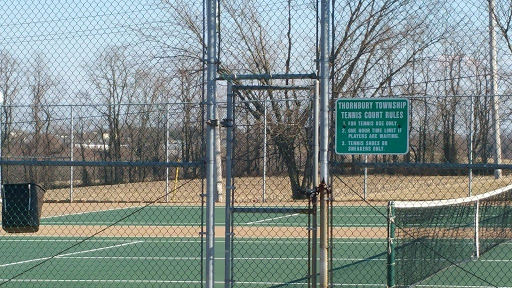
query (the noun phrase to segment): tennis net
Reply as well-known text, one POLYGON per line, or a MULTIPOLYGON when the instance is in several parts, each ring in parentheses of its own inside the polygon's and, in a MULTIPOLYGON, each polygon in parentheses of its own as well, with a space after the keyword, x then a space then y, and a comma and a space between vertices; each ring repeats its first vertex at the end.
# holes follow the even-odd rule
POLYGON ((511 239, 512 235, 512 184, 499 189, 479 195, 455 199, 428 201, 400 201, 390 202, 388 208, 389 217, 388 226, 388 287, 409 287, 419 283, 447 267, 475 259, 492 248, 511 239))

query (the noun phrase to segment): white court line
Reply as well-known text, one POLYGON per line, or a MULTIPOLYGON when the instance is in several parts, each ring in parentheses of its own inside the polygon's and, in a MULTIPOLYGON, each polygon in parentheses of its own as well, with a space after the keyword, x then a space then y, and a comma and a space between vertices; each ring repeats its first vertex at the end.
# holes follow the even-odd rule
MULTIPOLYGON (((169 207, 173 207, 170 209, 197 209, 202 207, 200 206, 154 206, 138 205, 139 206, 134 206, 119 208, 114 208, 103 210, 87 211, 83 212, 73 213, 58 215, 51 216, 41 217, 41 219, 48 219, 61 217, 66 216, 82 215, 87 214, 112 211, 123 210, 134 208, 139 208, 143 207, 150 208, 158 208, 169 209, 169 207)), ((220 207, 216 207, 216 210, 220 209, 224 210, 225 208, 220 207)))
POLYGON ((242 284, 257 285, 261 285, 267 287, 279 285, 279 286, 283 285, 290 286, 302 286, 302 287, 306 284, 304 283, 292 283, 274 282, 262 282, 244 281, 236 281, 237 284, 242 284))
POLYGON ((368 284, 356 283, 352 284, 348 283, 340 284, 342 283, 330 283, 331 286, 333 286, 346 287, 344 286, 353 287, 385 287, 387 286, 383 283, 377 284, 366 283, 368 284))
MULTIPOLYGON (((59 283, 68 283, 66 282, 73 283, 118 283, 141 284, 141 283, 148 284, 201 284, 201 281, 183 280, 185 281, 173 280, 125 280, 121 279, 115 280, 110 280, 106 279, 102 280, 98 279, 99 280, 93 279, 0 279, 0 282, 33 282, 50 283, 54 282, 59 283)), ((216 281, 215 284, 224 284, 224 282, 216 281)))
POLYGON ((296 214, 287 215, 279 217, 269 218, 256 221, 252 222, 245 223, 245 225, 250 225, 265 222, 281 219, 287 218, 290 217, 299 215, 299 213, 294 213, 296 214))
MULTIPOLYGON (((91 259, 93 260, 104 259, 113 260, 111 259, 118 260, 199 260, 202 258, 198 257, 159 257, 139 256, 67 256, 62 258, 71 259, 91 259)), ((225 258, 220 258, 216 257, 215 259, 219 259, 223 260, 225 258)))
MULTIPOLYGON (((117 224, 126 226, 127 225, 134 225, 151 227, 154 226, 161 226, 165 227, 176 226, 183 226, 187 227, 190 226, 194 226, 194 227, 198 224, 196 223, 168 223, 154 224, 146 222, 131 222, 125 219, 116 223, 117 224)), ((45 225, 85 225, 83 224, 90 225, 107 225, 112 224, 112 222, 102 221, 78 222, 80 221, 53 221, 49 222, 46 222, 45 225)))
MULTIPOLYGON (((58 242, 79 242, 84 241, 80 238, 68 239, 8 239, 4 239, 0 238, 0 242, 53 242, 51 243, 58 242)), ((195 240, 199 237, 187 237, 191 240, 180 238, 166 238, 166 240, 157 240, 149 238, 144 238, 144 243, 177 243, 175 242, 182 243, 199 243, 203 242, 199 239, 195 240)), ((124 239, 122 238, 116 239, 110 239, 100 238, 98 239, 88 239, 87 242, 116 242, 116 243, 124 241, 125 242, 130 241, 135 239, 131 238, 124 239)), ((214 243, 225 243, 224 239, 216 239, 214 243)), ((302 243, 301 241, 296 243, 302 243)), ((44 235, 40 237, 45 237, 44 235)))
POLYGON ((46 257, 40 258, 21 261, 4 264, 1 264, 0 267, 5 267, 22 264, 39 261, 44 261, 53 258, 64 258, 67 256, 75 255, 80 254, 92 252, 116 248, 129 245, 136 244, 144 242, 145 241, 136 241, 132 242, 116 245, 99 248, 81 251, 68 253, 55 256, 56 257, 46 257))
MULTIPOLYGON (((435 287, 444 288, 490 288, 494 286, 484 286, 456 285, 444 285, 442 284, 438 285, 434 284, 424 285, 419 284, 414 287, 427 287, 431 288, 435 287)), ((387 285, 383 284, 364 284, 356 283, 352 284, 346 283, 343 284, 339 283, 331 283, 330 285, 338 287, 346 287, 344 286, 353 287, 384 287, 387 285)), ((500 286, 500 288, 512 288, 512 287, 504 287, 500 286)))
MULTIPOLYGON (((437 285, 434 284, 424 285, 419 284, 414 287, 427 287, 431 288, 435 287, 446 288, 493 288, 497 286, 487 286, 469 285, 441 285, 443 284, 437 285)), ((512 287, 508 286, 498 286, 501 288, 512 288, 512 287)))

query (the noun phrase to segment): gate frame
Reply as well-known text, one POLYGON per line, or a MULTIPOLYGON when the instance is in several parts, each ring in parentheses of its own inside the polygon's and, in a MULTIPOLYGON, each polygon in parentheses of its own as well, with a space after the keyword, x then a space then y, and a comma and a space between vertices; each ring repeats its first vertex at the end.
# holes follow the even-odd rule
MULTIPOLYGON (((300 213, 309 215, 308 234, 310 246, 308 250, 309 257, 308 262, 308 287, 317 287, 317 262, 318 258, 317 251, 318 243, 317 194, 322 195, 323 188, 319 187, 319 134, 320 129, 319 122, 320 82, 316 74, 259 74, 237 75, 224 75, 218 79, 227 81, 227 109, 226 118, 221 123, 223 127, 227 128, 226 137, 226 165, 225 210, 225 277, 224 282, 226 288, 232 287, 233 283, 232 260, 232 236, 234 236, 232 218, 232 213, 266 213, 270 212, 277 213, 300 213), (235 189, 234 182, 234 178, 232 174, 232 165, 234 134, 234 106, 235 100, 234 91, 241 90, 311 90, 313 93, 313 137, 312 142, 314 159, 312 173, 313 178, 312 187, 308 192, 309 198, 308 208, 275 208, 247 207, 239 208, 231 206, 232 204, 231 196, 235 189), (309 79, 315 82, 311 85, 239 85, 233 84, 234 81, 249 80, 270 80, 272 79, 286 80, 309 79)), ((327 212, 322 210, 329 208, 320 204, 321 211, 320 215, 327 215, 327 212)), ((328 265, 321 262, 320 269, 327 269, 328 265)), ((327 239, 327 235, 321 235, 319 239, 327 239)), ((320 275, 327 274, 327 271, 321 271, 320 275)), ((324 220, 322 217, 320 220, 322 225, 324 220)), ((328 230, 321 231, 322 234, 328 230)), ((328 249, 319 245, 323 248, 328 249)))

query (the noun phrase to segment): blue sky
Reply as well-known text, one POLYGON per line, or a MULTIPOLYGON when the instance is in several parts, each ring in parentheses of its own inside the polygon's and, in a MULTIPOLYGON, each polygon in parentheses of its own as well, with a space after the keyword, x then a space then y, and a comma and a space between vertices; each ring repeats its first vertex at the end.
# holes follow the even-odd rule
MULTIPOLYGON (((6 50, 27 65, 35 55, 42 55, 50 68, 56 76, 63 79, 64 90, 71 95, 80 90, 87 89, 86 77, 84 68, 92 63, 99 53, 111 45, 140 45, 140 39, 137 34, 138 29, 149 31, 149 27, 156 26, 171 29, 168 12, 164 10, 160 0, 144 0, 138 1, 118 0, 114 1, 96 0, 43 0, 39 1, 18 0, 14 1, 3 1, 0 11, 0 50, 6 50)), ((468 1, 449 1, 446 9, 431 17, 444 19, 440 21, 456 21, 461 19, 465 24, 487 36, 487 0, 470 0, 468 1)), ((286 17, 286 1, 271 2, 255 1, 257 7, 264 13, 280 13, 286 17)), ((294 38, 300 41, 314 40, 314 26, 303 25, 304 31, 295 31, 294 38)), ((312 11, 312 2, 306 1, 308 5, 293 0, 294 9, 302 9, 312 11)), ((482 41, 477 37, 471 37, 471 31, 464 31, 469 33, 465 38, 474 41, 482 41)), ((308 17, 304 23, 311 23, 315 15, 304 12, 308 17)), ((195 1, 194 7, 201 9, 202 1, 195 1)), ((312 47, 307 47, 303 53, 310 52, 312 47)), ((223 19, 223 25, 229 23, 229 19, 223 19)), ((224 41, 232 36, 224 34, 224 41)), ((336 15, 341 20, 344 15, 336 15)), ((417 8, 421 9, 421 0, 417 8)), ((345 4, 337 1, 337 5, 345 4)), ((337 8, 338 13, 343 9, 337 8)), ((471 48, 471 43, 466 44, 471 48)), ((169 42, 173 39, 165 39, 169 42)))
POLYGON ((0 10, 0 49, 8 52, 24 64, 28 64, 35 55, 41 55, 46 61, 48 66, 57 77, 63 79, 63 85, 67 95, 86 87, 84 67, 94 61, 95 57, 106 48, 113 45, 136 45, 139 40, 136 30, 147 26, 162 19, 163 11, 153 0, 143 1, 128 1, 122 0, 112 1, 77 0, 71 1, 35 1, 5 1, 0 10))

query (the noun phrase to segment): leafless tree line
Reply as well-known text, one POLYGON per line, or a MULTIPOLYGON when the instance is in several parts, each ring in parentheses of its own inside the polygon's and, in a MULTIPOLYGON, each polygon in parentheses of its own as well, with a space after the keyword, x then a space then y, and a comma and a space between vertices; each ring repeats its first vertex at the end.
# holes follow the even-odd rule
MULTIPOLYGON (((200 162, 203 156, 201 143, 202 133, 200 96, 201 92, 201 82, 197 75, 184 68, 175 75, 169 76, 151 66, 134 64, 128 56, 125 47, 110 47, 99 54, 96 61, 87 67, 87 79, 93 89, 75 92, 76 105, 60 105, 59 98, 65 94, 59 79, 47 66, 43 56, 38 55, 28 67, 22 67, 21 62, 5 50, 0 56, 0 68, 3 98, 2 113, 2 158, 8 160, 44 161, 49 160, 69 160, 72 156, 79 161, 119 162, 123 161, 162 162, 169 161, 200 162)), ((110 184, 164 179, 165 168, 134 166, 111 166, 91 167, 81 166, 78 177, 83 185, 100 184, 110 184)), ((49 187, 66 184, 69 174, 66 167, 41 167, 37 165, 9 166, 2 170, 4 183, 19 181, 36 181, 49 187)), ((198 169, 182 169, 180 177, 197 177, 202 172, 198 169)))
MULTIPOLYGON (((460 4, 447 1, 361 0, 333 2, 331 45, 331 87, 332 99, 347 97, 407 97, 411 98, 410 152, 401 159, 397 156, 375 156, 376 161, 389 161, 459 163, 468 161, 469 142, 473 143, 471 153, 475 161, 486 163, 492 158, 493 141, 492 137, 488 26, 489 4, 484 1, 480 7, 483 12, 477 20, 473 10, 460 4)), ((318 18, 308 18, 308 15, 317 15, 318 2, 298 3, 287 1, 278 2, 272 7, 261 1, 237 0, 233 1, 220 1, 219 74, 262 74, 302 72, 307 73, 316 71, 315 29, 318 18)), ((309 115, 309 103, 291 101, 298 98, 297 93, 269 91, 244 91, 237 94, 240 103, 245 103, 244 112, 250 114, 255 127, 262 123, 264 110, 261 104, 268 98, 271 104, 268 136, 288 175, 294 191, 308 186, 307 162, 299 163, 300 155, 311 158, 311 149, 300 147, 298 135, 305 135, 285 126, 291 122, 305 128, 309 115), (289 101, 287 105, 277 105, 283 99, 289 101), (283 129, 271 128, 281 125, 283 129)), ((205 47, 201 32, 202 19, 186 1, 165 1, 183 30, 182 39, 197 39, 197 47, 205 47)), ((511 7, 507 1, 502 1, 497 7, 501 36, 508 43, 511 7)), ((245 147, 246 164, 245 173, 257 170, 261 157, 260 145, 245 147)), ((201 51, 181 46, 168 45, 170 53, 191 59, 201 59, 201 51)), ((509 71, 503 70, 500 74, 503 95, 509 91, 509 71)), ((332 161, 361 161, 359 156, 333 156, 332 161)), ((509 99, 502 97, 502 115, 509 115, 509 99)), ((256 83, 263 86, 273 84, 274 80, 262 79, 256 83)), ((241 136, 246 146, 253 142, 249 140, 253 135, 241 136)), ((507 138, 503 137, 503 147, 507 156, 507 138)), ((506 130, 508 122, 505 118, 501 125, 506 130)))
MULTIPOLYGON (((407 97, 411 98, 410 152, 404 156, 377 156, 374 161, 459 163, 467 160, 470 139, 475 160, 486 164, 491 158, 492 141, 490 84, 487 34, 480 31, 488 26, 468 27, 464 20, 452 17, 452 3, 442 0, 431 1, 383 0, 335 1, 331 23, 331 96, 333 100, 344 97, 407 97)), ((76 142, 84 144, 76 148, 80 159, 86 160, 92 157, 86 142, 96 133, 95 142, 109 148, 93 155, 102 161, 162 161, 165 157, 162 147, 165 137, 167 111, 159 103, 196 103, 201 101, 205 50, 203 13, 193 1, 167 0, 160 6, 172 12, 167 26, 154 27, 151 32, 140 31, 141 41, 155 51, 148 61, 137 61, 128 55, 134 47, 111 46, 98 55, 94 63, 87 63, 87 79, 93 89, 76 93, 76 98, 84 104, 101 104, 77 118, 96 115, 100 121, 89 119, 77 122, 76 142)), ((296 3, 289 0, 272 4, 251 0, 222 0, 219 4, 219 75, 236 74, 313 73, 317 70, 317 2, 296 3)), ((59 93, 64 93, 58 82, 64 75, 54 75, 45 66, 44 55, 36 56, 29 68, 20 66, 19 61, 6 50, 0 54, 0 86, 4 97, 2 135, 2 156, 49 157, 63 154, 66 146, 52 129, 56 113, 50 109, 51 104, 58 104, 59 93), (21 97, 31 108, 26 126, 7 125, 18 121, 13 108, 21 97), (13 136, 30 130, 31 140, 24 142, 13 136)), ((248 175, 255 175, 261 165, 261 145, 255 145, 254 138, 266 115, 271 167, 276 174, 288 175, 294 191, 302 190, 311 184, 308 169, 312 151, 307 141, 311 108, 311 101, 302 101, 304 93, 270 90, 240 91, 236 96, 253 129, 237 129, 238 146, 246 161, 236 172, 248 175)), ((180 161, 200 161, 202 153, 200 108, 184 104, 179 113, 180 124, 173 128, 171 138, 180 141, 180 161)), ((102 167, 102 172, 92 176, 89 168, 82 167, 82 183, 118 183, 160 178, 161 172, 138 167, 102 167)), ((501 38, 512 53, 509 37, 510 8, 506 1, 497 1, 495 13, 501 38)), ((505 95, 510 91, 510 72, 503 65, 500 74, 501 93, 505 95)), ((502 116, 510 115, 510 99, 502 96, 502 116)), ((360 161, 357 156, 333 156, 332 161, 360 161)), ((38 178, 34 167, 26 167, 27 178, 38 178)), ((270 85, 275 82, 270 79, 261 79, 251 84, 270 85)), ((507 138, 503 137, 504 156, 510 155, 507 138)), ((501 126, 507 130, 509 121, 505 116, 501 126)), ((306 83, 287 79, 284 84, 306 83)))

